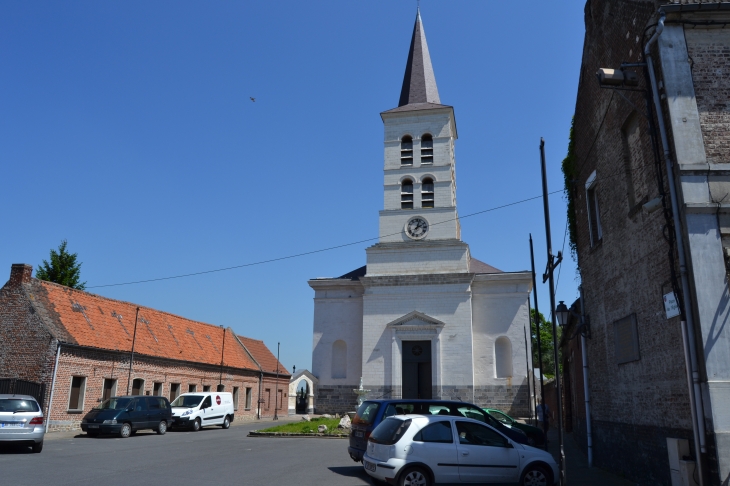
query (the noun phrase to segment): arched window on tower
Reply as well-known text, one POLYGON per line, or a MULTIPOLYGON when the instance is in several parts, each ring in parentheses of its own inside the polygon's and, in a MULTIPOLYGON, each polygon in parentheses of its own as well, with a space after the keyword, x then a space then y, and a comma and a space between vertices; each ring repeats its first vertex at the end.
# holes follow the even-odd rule
POLYGON ((429 178, 424 178, 422 182, 421 191, 422 208, 434 208, 434 184, 433 179, 429 178))
POLYGON ((413 182, 409 179, 404 179, 401 185, 401 209, 413 209, 413 182))
POLYGON ((413 141, 411 136, 406 135, 401 138, 401 165, 413 165, 413 141))
POLYGON ((433 140, 432 135, 428 134, 424 134, 421 138, 421 146, 420 157, 421 164, 433 164, 433 140))
POLYGON ((495 372, 496 378, 504 378, 511 377, 513 373, 512 364, 512 350, 511 343, 508 337, 504 336, 500 336, 495 342, 494 348, 495 360, 495 372))
POLYGON ((347 344, 342 340, 336 340, 332 346, 332 371, 331 376, 333 379, 346 378, 347 372, 347 344))

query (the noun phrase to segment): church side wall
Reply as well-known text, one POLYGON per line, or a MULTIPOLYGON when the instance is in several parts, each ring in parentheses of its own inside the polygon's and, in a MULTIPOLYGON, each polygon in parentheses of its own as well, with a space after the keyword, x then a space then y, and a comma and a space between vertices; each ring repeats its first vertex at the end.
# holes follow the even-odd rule
MULTIPOLYGON (((529 274, 517 278, 508 274, 497 274, 492 276, 477 276, 472 286, 472 293, 475 384, 474 395, 475 404, 486 407, 500 409, 513 416, 528 417, 531 413, 527 381, 528 371, 531 367, 531 347, 525 339, 525 332, 529 330, 529 308, 528 304, 530 284, 529 274), (502 377, 497 374, 505 375, 504 369, 499 370, 496 361, 497 339, 503 347, 508 340, 511 353, 509 363, 510 373, 502 377)), ((504 367, 507 363, 503 360, 499 366, 504 367)))
MULTIPOLYGON (((358 387, 362 371, 363 303, 362 294, 362 285, 356 281, 336 282, 336 286, 323 288, 314 281, 320 288, 315 287, 314 330, 312 360, 312 373, 319 381, 315 391, 315 413, 342 413, 356 409, 356 396, 352 390, 358 387), (346 348, 346 369, 333 370, 333 360, 342 359, 340 342, 338 350, 339 356, 333 356, 334 344, 338 341, 344 341, 346 348)), ((336 368, 342 363, 335 362, 336 368)))

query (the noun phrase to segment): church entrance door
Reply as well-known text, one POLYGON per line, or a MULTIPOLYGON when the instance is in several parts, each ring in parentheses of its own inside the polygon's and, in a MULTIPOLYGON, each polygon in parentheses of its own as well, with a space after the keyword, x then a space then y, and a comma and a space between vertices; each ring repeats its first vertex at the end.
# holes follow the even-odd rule
POLYGON ((431 341, 403 341, 402 346, 402 398, 407 399, 432 399, 432 386, 431 341))

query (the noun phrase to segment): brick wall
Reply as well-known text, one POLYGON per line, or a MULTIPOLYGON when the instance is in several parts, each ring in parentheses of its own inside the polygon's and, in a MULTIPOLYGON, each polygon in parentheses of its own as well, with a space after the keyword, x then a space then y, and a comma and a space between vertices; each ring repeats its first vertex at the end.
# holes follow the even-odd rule
POLYGON ((708 163, 730 163, 728 156, 730 151, 730 78, 727 74, 730 70, 730 29, 706 28, 694 28, 688 25, 685 29, 685 35, 692 73, 696 99, 706 154, 708 163))
POLYGON ((12 278, 0 291, 0 378, 16 378, 41 383, 47 383, 45 403, 47 403, 56 350, 56 343, 49 331, 44 327, 40 319, 22 286, 24 274, 29 281, 31 267, 16 270, 14 265, 12 278))
MULTIPOLYGON (((80 422, 84 415, 100 402, 102 396, 104 379, 117 379, 115 395, 126 395, 129 372, 129 354, 62 346, 50 415, 50 430, 74 430, 79 428, 80 422), (85 377, 85 385, 83 389, 83 406, 81 411, 69 411, 69 401, 73 376, 85 377)), ((135 355, 131 376, 129 394, 132 394, 132 379, 144 379, 143 394, 152 395, 155 381, 162 384, 162 395, 170 399, 171 383, 180 383, 180 393, 187 393, 190 385, 196 385, 196 391, 203 391, 203 386, 210 386, 210 391, 216 391, 220 376, 220 368, 135 355)), ((225 387, 224 391, 233 392, 233 387, 239 387, 238 409, 235 413, 235 421, 247 421, 256 419, 256 402, 258 398, 259 372, 224 368, 222 383, 225 387), (252 404, 249 410, 245 409, 245 387, 252 388, 252 404)), ((50 390, 50 379, 47 385, 50 390)))
MULTIPOLYGON (((641 435, 652 438, 651 444, 659 444, 667 437, 691 437, 691 426, 682 341, 678 317, 667 321, 661 296, 671 290, 669 248, 663 236, 664 217, 661 211, 649 214, 641 211, 641 204, 659 195, 643 92, 621 92, 630 102, 611 90, 601 89, 594 76, 600 67, 616 68, 623 62, 641 62, 642 34, 658 6, 653 1, 591 0, 585 6, 586 33, 575 115, 575 147, 577 174, 575 188, 578 258, 585 298, 585 311, 590 316, 592 339, 587 341, 593 419, 595 448, 594 454, 596 465, 621 470, 632 480, 661 482, 668 471, 666 451, 659 446, 648 449, 641 435), (617 363, 614 322, 632 314, 636 315, 640 359, 622 364, 617 363), (595 169, 598 204, 603 236, 591 244, 585 183, 595 169), (642 465, 628 461, 629 457, 643 457, 642 465)), ((579 434, 585 434, 580 346, 570 342, 563 356, 567 379, 563 380, 567 422, 579 434)), ((643 87, 644 74, 638 72, 643 87)), ((584 435, 578 441, 585 445, 584 435)), ((665 176, 661 183, 667 188, 665 176)))

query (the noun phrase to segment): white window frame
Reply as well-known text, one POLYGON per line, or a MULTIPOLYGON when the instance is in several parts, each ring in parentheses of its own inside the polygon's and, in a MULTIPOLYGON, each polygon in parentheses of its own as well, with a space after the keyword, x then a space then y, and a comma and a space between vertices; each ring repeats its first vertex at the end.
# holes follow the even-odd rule
POLYGON ((594 170, 588 178, 585 185, 586 198, 587 214, 591 247, 595 246, 598 242, 602 240, 602 228, 600 216, 600 208, 598 203, 597 190, 597 180, 596 171, 594 170), (595 227, 596 240, 594 240, 594 233, 591 203, 591 198, 593 198, 593 207, 595 210, 595 215, 596 229, 595 227))

